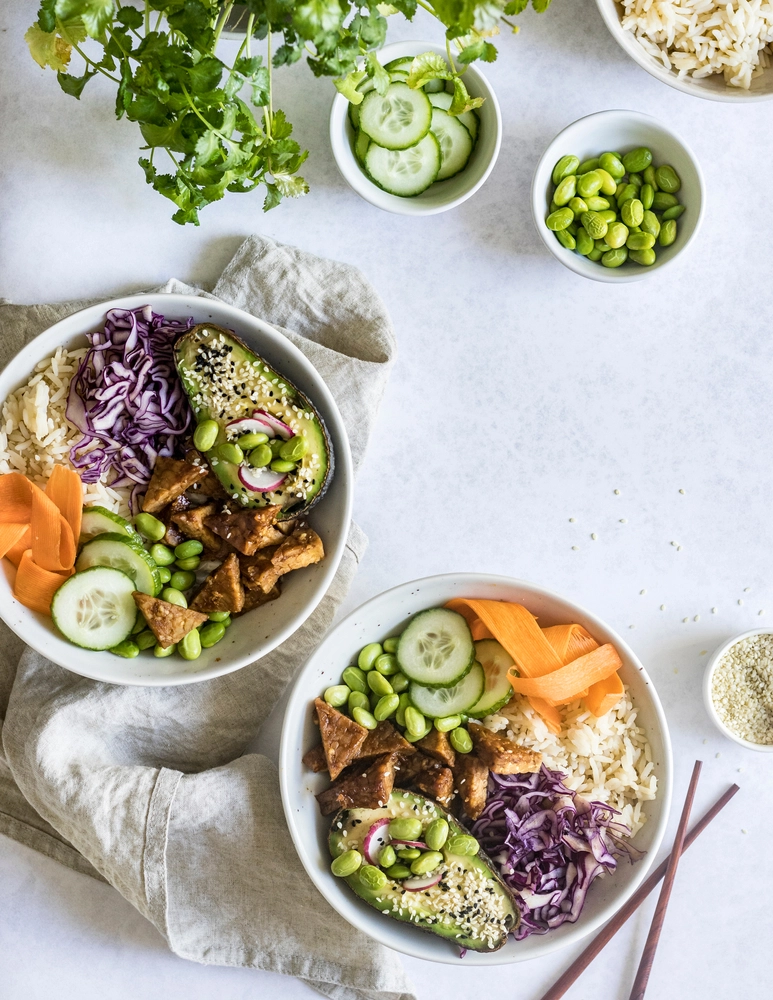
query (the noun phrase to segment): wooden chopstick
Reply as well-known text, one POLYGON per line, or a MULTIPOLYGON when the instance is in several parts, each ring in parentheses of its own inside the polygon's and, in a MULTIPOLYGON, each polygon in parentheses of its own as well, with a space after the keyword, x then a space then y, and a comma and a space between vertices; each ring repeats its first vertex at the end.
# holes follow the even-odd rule
POLYGON ((643 1000, 659 940, 676 873, 681 856, 693 801, 703 762, 696 760, 676 835, 663 883, 631 992, 629 1000, 643 1000))
MULTIPOLYGON (((627 902, 542 997, 539 1000, 560 1000, 568 990, 655 888, 666 872, 670 860, 669 856, 651 874, 627 902)), ((692 828, 685 838, 682 852, 686 851, 739 790, 739 785, 733 784, 727 790, 692 828)))

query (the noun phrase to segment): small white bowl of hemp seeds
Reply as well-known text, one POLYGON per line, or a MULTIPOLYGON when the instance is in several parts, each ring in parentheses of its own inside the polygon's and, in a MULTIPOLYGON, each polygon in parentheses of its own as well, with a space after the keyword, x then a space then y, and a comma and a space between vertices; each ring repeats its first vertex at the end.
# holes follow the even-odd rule
POLYGON ((726 737, 751 750, 773 752, 773 629, 758 629, 745 632, 724 643, 713 653, 707 665, 704 680, 704 700, 708 714, 717 727, 726 737))

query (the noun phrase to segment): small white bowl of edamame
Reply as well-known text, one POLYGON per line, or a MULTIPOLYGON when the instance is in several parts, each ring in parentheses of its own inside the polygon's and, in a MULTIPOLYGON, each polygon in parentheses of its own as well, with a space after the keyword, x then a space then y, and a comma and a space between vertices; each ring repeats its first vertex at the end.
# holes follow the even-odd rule
POLYGON ((547 248, 562 264, 581 276, 604 282, 636 281, 670 266, 695 238, 702 222, 705 202, 703 173, 693 153, 681 138, 653 117, 635 111, 609 110, 586 116, 569 125, 548 145, 535 170, 531 192, 533 220, 547 248), (594 245, 591 251, 583 221, 586 211, 595 218, 585 217, 594 245), (597 162, 603 155, 611 174, 597 162), (556 231, 545 222, 551 215, 551 226, 562 227, 556 231), (607 233, 614 237, 607 245, 607 233))

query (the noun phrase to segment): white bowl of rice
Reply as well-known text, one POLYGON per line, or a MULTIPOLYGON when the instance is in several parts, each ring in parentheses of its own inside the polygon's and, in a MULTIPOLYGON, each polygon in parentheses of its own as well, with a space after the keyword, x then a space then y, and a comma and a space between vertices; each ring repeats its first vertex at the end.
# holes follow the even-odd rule
MULTIPOLYGON (((227 304, 209 298, 168 293, 132 295, 86 308, 60 321, 28 344, 0 374, 0 475, 17 471, 44 488, 56 463, 72 468, 67 456, 82 434, 65 419, 68 387, 87 348, 86 333, 103 328, 108 309, 135 309, 147 305, 168 319, 210 322, 230 329, 308 396, 325 422, 333 444, 336 471, 328 491, 309 515, 309 522, 323 540, 326 556, 321 562, 290 574, 280 598, 234 620, 222 641, 191 662, 176 656, 160 659, 146 653, 129 660, 108 652, 84 650, 67 642, 48 618, 23 606, 13 595, 14 566, 4 558, 0 572, 0 617, 26 643, 56 663, 86 677, 111 683, 153 686, 184 684, 214 678, 241 668, 270 652, 299 628, 324 596, 335 574, 345 547, 351 515, 353 480, 348 439, 340 413, 322 377, 297 347, 269 324, 227 304)), ((84 505, 95 504, 128 518, 130 488, 112 489, 107 483, 109 472, 98 482, 84 485, 84 505)))
POLYGON ((490 953, 467 951, 462 966, 510 964, 542 956, 579 941, 610 919, 643 882, 656 856, 666 828, 671 798, 673 762, 666 718, 652 682, 640 661, 620 636, 594 615, 555 593, 516 579, 486 574, 463 573, 436 576, 403 584, 370 600, 331 630, 298 676, 285 713, 280 752, 280 784, 285 815, 299 857, 321 893, 343 917, 387 947, 426 960, 458 965, 459 953, 444 939, 387 918, 355 896, 343 881, 332 876, 327 845, 330 817, 321 816, 314 796, 330 783, 326 772, 314 774, 302 764, 302 755, 320 739, 310 711, 312 700, 325 687, 337 683, 342 669, 365 644, 399 633, 415 613, 460 597, 502 600, 524 604, 537 618, 540 626, 571 623, 583 625, 599 643, 613 643, 623 662, 620 672, 626 695, 606 715, 596 718, 578 701, 561 709, 564 727, 555 737, 518 694, 502 711, 483 722, 488 728, 510 734, 516 741, 542 752, 546 767, 566 773, 566 785, 581 795, 614 806, 632 830, 634 846, 647 853, 636 864, 620 863, 615 873, 595 880, 578 920, 519 942, 510 937, 503 949, 490 953))
POLYGON ((693 96, 711 100, 731 102, 773 99, 773 75, 771 45, 773 41, 773 2, 769 0, 602 0, 596 0, 600 13, 613 37, 629 56, 651 75, 670 86, 693 96))

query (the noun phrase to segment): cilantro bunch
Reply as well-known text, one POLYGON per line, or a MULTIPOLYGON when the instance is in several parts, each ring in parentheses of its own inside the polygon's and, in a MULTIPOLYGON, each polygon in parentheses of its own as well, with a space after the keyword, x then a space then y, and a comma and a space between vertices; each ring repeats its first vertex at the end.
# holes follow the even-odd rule
MULTIPOLYGON (((264 185, 264 211, 277 206, 283 197, 299 197, 309 190, 298 171, 308 155, 291 136, 292 126, 272 102, 272 70, 299 60, 305 54, 314 76, 332 76, 338 89, 356 104, 363 99, 357 85, 368 76, 382 93, 389 81, 375 54, 385 41, 388 17, 399 14, 411 20, 420 5, 445 25, 449 63, 431 52, 415 59, 409 83, 414 87, 436 78, 452 80, 454 91, 453 115, 480 104, 468 96, 462 77, 467 64, 475 60, 493 61, 498 53, 489 39, 498 33, 500 20, 517 32, 509 17, 523 11, 530 0, 398 0, 388 3, 371 0, 244 0, 246 35, 231 65, 216 54, 219 39, 236 3, 232 0, 135 0, 136 6, 120 0, 42 0, 37 19, 24 36, 38 65, 55 70, 62 90, 79 100, 87 83, 99 73, 116 84, 116 115, 138 123, 144 146, 139 162, 150 185, 175 204, 174 222, 199 224, 199 210, 229 192, 246 193, 264 185), (252 51, 255 41, 265 41, 266 59, 252 51), (70 68, 74 52, 80 61, 80 76, 70 68)), ((534 9, 545 11, 551 0, 531 0, 534 9)))

